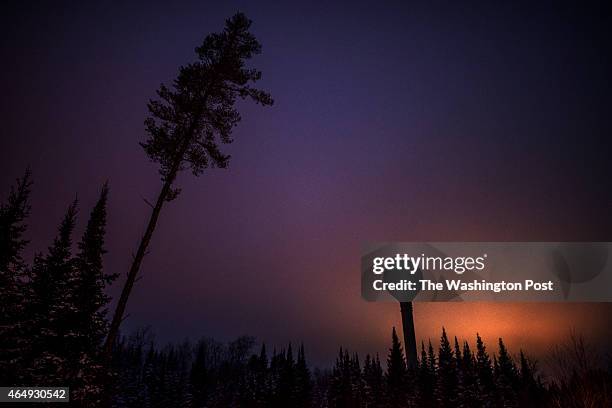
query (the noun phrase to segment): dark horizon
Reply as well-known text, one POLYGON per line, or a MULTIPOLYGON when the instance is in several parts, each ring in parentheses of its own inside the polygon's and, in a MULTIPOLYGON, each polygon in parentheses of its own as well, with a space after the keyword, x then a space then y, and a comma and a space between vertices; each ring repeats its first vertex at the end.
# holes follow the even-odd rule
MULTIPOLYGON (((611 15, 602 5, 475 5, 471 8, 451 4, 373 7, 365 3, 303 5, 195 2, 182 6, 142 5, 10 5, 0 19, 4 64, 0 84, 4 92, 0 113, 6 128, 0 143, 0 197, 5 198, 12 181, 30 165, 34 176, 32 216, 28 222, 29 256, 48 247, 67 205, 78 195, 80 202, 79 234, 104 180, 110 183, 106 268, 121 274, 111 293, 117 296, 150 211, 142 198, 153 199, 160 187, 156 166, 150 163, 138 143, 143 140, 146 103, 160 83, 171 81, 179 66, 194 59, 193 48, 238 9, 253 19, 253 31, 264 46, 254 63, 263 73, 261 86, 271 92, 277 103, 270 109, 244 105, 242 122, 226 150, 233 156, 228 170, 212 169, 197 179, 186 173, 178 179, 184 193, 165 209, 129 306, 124 332, 150 324, 162 342, 204 335, 226 340, 247 333, 273 346, 304 341, 311 362, 331 365, 340 344, 361 353, 386 351, 392 326, 400 327, 399 305, 363 303, 359 294, 359 252, 362 241, 484 240, 489 241, 609 241, 612 224, 609 150, 611 91, 611 15)), ((557 305, 503 304, 416 304, 415 313, 417 339, 437 339, 441 328, 473 342, 477 330, 489 342, 502 335, 512 351, 522 348, 544 354, 549 340, 575 328, 601 347, 610 345, 610 304, 557 305), (534 326, 542 335, 533 337, 534 326)))

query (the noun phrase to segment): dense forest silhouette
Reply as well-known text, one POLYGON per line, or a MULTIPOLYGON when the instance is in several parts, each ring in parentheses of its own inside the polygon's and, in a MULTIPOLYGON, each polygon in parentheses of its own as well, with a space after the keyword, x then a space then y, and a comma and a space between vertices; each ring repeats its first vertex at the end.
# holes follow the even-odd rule
POLYGON ((439 342, 421 343, 419 360, 414 368, 409 368, 399 337, 393 327, 388 355, 359 355, 341 347, 332 369, 314 369, 308 363, 304 344, 288 344, 286 348, 269 350, 264 343, 258 349, 255 338, 245 336, 228 343, 217 342, 212 338, 203 338, 194 343, 157 345, 150 330, 145 330, 120 338, 113 346, 110 362, 105 356, 104 343, 109 331, 107 286, 118 276, 104 272, 103 263, 108 185, 102 186, 99 198, 91 210, 84 233, 77 242, 73 236, 77 221, 78 201, 70 203, 58 227, 56 237, 45 252, 37 253, 30 264, 23 259, 23 252, 28 242, 25 237, 30 209, 31 175, 28 170, 15 184, 0 208, 0 289, 3 295, 0 304, 0 382, 7 385, 32 386, 69 386, 72 406, 157 407, 577 407, 609 407, 612 400, 612 364, 605 367, 580 338, 557 346, 555 357, 561 370, 556 377, 544 378, 539 372, 537 363, 520 350, 517 356, 512 355, 500 337, 494 353, 490 351, 477 333, 474 345, 449 338, 443 327, 439 342))
MULTIPOLYGON (((16 181, 0 208, 0 386, 69 386, 71 406, 88 407, 505 407, 612 407, 612 369, 592 354, 580 338, 557 348, 557 360, 561 369, 555 377, 543 378, 536 362, 521 351, 513 356, 500 337, 492 352, 477 333, 474 344, 449 337, 443 327, 439 341, 420 343, 420 356, 407 358, 395 328, 390 328, 391 340, 387 355, 359 355, 341 346, 332 369, 315 369, 307 363, 307 346, 299 342, 271 350, 251 337, 242 337, 226 344, 210 339, 159 346, 149 330, 122 337, 119 328, 163 206, 181 193, 175 182, 179 172, 188 169, 197 177, 208 167, 227 167, 230 158, 218 146, 232 141, 232 131, 241 119, 235 106, 237 99, 248 99, 264 106, 273 104, 269 94, 251 86, 262 77, 258 70, 246 67, 246 61, 261 51, 261 46, 249 31, 251 22, 240 12, 228 20, 222 33, 208 35, 196 50, 197 61, 181 67, 172 86, 160 86, 157 99, 148 102, 149 116, 145 122, 147 139, 141 144, 149 158, 158 165, 162 186, 137 249, 113 314, 108 311, 111 300, 106 291, 119 275, 104 269, 106 215, 110 188, 104 184, 81 237, 74 236, 79 214, 77 200, 68 204, 63 219, 59 220, 56 236, 45 251, 37 252, 32 260, 24 259, 32 182, 29 170, 16 181)), ((414 334, 410 335, 410 355, 414 355, 414 334)), ((405 304, 404 314, 412 313, 405 304)))

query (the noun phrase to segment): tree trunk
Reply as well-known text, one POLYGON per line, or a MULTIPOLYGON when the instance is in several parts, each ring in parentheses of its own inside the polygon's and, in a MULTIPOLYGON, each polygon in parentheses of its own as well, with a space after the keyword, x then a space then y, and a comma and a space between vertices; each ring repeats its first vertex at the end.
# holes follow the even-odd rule
MULTIPOLYGON (((113 318, 103 349, 103 355, 104 361, 108 364, 111 359, 113 346, 119 331, 120 325, 123 320, 128 299, 139 272, 141 264, 146 252, 157 223, 162 207, 167 200, 171 191, 172 185, 176 178, 185 153, 190 143, 191 137, 186 137, 183 141, 176 153, 171 169, 165 178, 164 183, 150 217, 145 233, 142 238, 131 266, 119 300, 117 304, 113 318)), ((192 134, 194 125, 192 125, 189 134, 192 134)))
POLYGON ((413 307, 412 302, 400 302, 403 332, 407 365, 408 369, 415 369, 417 366, 417 351, 413 313, 413 307))
POLYGON ((118 334, 119 330, 127 304, 128 299, 136 279, 143 259, 145 255, 153 233, 155 229, 161 210, 168 196, 173 180, 167 179, 164 183, 150 217, 145 233, 142 238, 128 274, 118 302, 115 311, 111 325, 104 346, 103 352, 106 360, 109 362, 114 342, 118 334))

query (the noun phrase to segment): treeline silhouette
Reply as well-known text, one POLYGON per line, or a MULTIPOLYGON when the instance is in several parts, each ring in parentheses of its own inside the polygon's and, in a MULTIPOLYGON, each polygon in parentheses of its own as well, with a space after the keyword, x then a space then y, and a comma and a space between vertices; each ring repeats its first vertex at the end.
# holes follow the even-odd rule
POLYGON ((308 365, 304 345, 269 351, 264 345, 256 348, 255 338, 242 337, 226 344, 209 338, 159 347, 147 330, 116 341, 110 360, 106 359, 103 344, 109 332, 107 287, 117 276, 104 271, 103 264, 108 188, 105 184, 89 216, 83 236, 75 243, 73 235, 77 220, 77 200, 69 204, 52 243, 44 253, 37 253, 30 263, 24 259, 26 224, 30 211, 31 176, 28 170, 14 185, 0 209, 0 384, 15 386, 69 386, 72 406, 161 407, 520 407, 611 407, 612 367, 605 369, 580 338, 557 348, 556 360, 561 369, 556 377, 542 380, 536 363, 521 352, 513 357, 500 337, 494 354, 490 353, 478 334, 473 348, 468 342, 450 341, 443 328, 439 343, 421 343, 419 360, 414 369, 409 369, 396 330, 392 329, 391 344, 386 356, 366 355, 364 359, 342 347, 332 369, 313 369, 308 365))
POLYGON ((553 391, 544 385, 533 362, 521 351, 518 363, 511 356, 500 338, 498 353, 491 358, 481 338, 477 335, 475 352, 466 341, 461 347, 456 338, 452 347, 443 328, 439 347, 423 344, 416 370, 408 370, 402 348, 394 327, 385 363, 381 363, 380 357, 367 354, 362 363, 358 354, 341 348, 332 370, 311 370, 306 361, 304 347, 300 346, 295 356, 291 343, 284 349, 268 354, 265 344, 255 353, 255 340, 250 337, 241 337, 232 342, 225 344, 206 338, 192 344, 188 342, 157 348, 149 331, 142 331, 120 341, 115 350, 114 361, 117 376, 114 406, 155 407, 175 406, 198 407, 489 407, 547 406, 552 402, 553 391))

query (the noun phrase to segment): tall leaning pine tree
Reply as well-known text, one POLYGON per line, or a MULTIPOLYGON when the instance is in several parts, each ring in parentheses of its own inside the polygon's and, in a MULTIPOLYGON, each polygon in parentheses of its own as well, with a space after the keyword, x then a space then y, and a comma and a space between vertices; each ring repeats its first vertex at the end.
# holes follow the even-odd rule
POLYGON ((219 143, 232 143, 232 130, 242 119, 235 105, 238 98, 250 99, 262 105, 270 105, 274 102, 269 94, 250 85, 261 78, 261 71, 246 67, 246 62, 261 51, 261 45, 249 31, 252 22, 241 12, 227 20, 223 32, 208 35, 200 46, 195 49, 197 60, 181 68, 171 87, 161 85, 157 93, 159 98, 148 103, 150 115, 145 122, 148 139, 141 144, 151 160, 159 164, 162 186, 151 213, 147 227, 136 252, 114 314, 104 348, 105 356, 109 358, 132 290, 164 204, 176 198, 180 190, 174 186, 178 172, 188 168, 196 177, 209 167, 227 168, 230 157, 220 150, 219 143))

